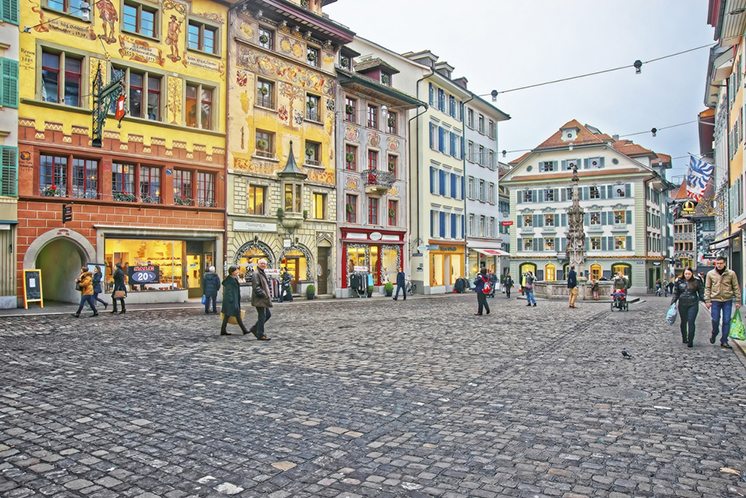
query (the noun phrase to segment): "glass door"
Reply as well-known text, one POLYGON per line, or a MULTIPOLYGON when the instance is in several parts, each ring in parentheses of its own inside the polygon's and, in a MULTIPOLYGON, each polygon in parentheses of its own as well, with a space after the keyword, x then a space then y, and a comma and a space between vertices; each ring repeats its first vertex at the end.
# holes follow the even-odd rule
POLYGON ((188 293, 188 297, 193 298, 202 296, 202 277, 203 275, 202 254, 187 254, 186 261, 187 262, 185 270, 188 293))

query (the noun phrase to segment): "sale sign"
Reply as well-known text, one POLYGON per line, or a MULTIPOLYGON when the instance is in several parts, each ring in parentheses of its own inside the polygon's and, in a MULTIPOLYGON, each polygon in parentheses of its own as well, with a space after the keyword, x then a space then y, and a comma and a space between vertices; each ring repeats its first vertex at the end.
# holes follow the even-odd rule
POLYGON ((128 269, 129 282, 133 284, 138 284, 159 283, 160 275, 159 270, 159 266, 155 265, 147 265, 145 266, 130 266, 128 269))

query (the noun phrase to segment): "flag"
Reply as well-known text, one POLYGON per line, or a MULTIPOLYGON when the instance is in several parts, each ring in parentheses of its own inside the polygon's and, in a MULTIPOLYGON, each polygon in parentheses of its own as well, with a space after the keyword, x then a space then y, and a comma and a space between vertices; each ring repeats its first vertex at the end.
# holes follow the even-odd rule
POLYGON ((687 176, 687 196, 694 199, 695 201, 699 201, 703 195, 705 189, 714 169, 713 165, 693 156, 690 156, 690 165, 687 176))

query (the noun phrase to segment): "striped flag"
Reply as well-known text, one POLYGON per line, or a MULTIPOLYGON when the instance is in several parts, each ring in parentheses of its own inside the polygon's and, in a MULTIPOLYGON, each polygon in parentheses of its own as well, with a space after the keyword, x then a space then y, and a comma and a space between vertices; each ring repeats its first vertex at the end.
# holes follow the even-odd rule
POLYGON ((690 156, 690 165, 687 176, 687 196, 698 202, 703 195, 707 184, 712 174, 714 169, 713 165, 693 156, 690 156))

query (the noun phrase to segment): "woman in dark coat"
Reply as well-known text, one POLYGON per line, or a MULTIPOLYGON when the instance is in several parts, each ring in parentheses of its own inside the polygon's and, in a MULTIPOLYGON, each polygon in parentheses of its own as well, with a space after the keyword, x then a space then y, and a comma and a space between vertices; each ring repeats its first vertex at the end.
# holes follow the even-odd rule
POLYGON ((235 266, 231 266, 228 270, 228 274, 222 282, 223 296, 221 310, 223 318, 220 335, 229 335, 226 329, 229 318, 234 317, 242 332, 245 336, 249 332, 242 321, 240 305, 240 288, 238 278, 239 268, 235 266))
POLYGON ((105 310, 109 304, 98 297, 101 292, 102 294, 102 285, 101 287, 102 273, 100 267, 96 266, 94 270, 93 277, 93 299, 98 302, 104 305, 105 310))
POLYGON ((126 297, 127 291, 125 283, 125 274, 120 263, 116 263, 116 269, 113 275, 113 290, 112 297, 113 309, 112 313, 117 314, 118 310, 117 306, 118 300, 121 305, 121 310, 120 314, 124 314, 126 310, 125 307, 125 301, 124 297, 114 297, 120 295, 126 297))
POLYGON ((701 280, 695 277, 693 272, 690 268, 686 268, 681 276, 676 282, 674 286, 674 294, 671 304, 678 302, 678 307, 680 318, 680 329, 682 337, 682 342, 692 348, 695 334, 695 324, 700 302, 704 302, 704 286, 701 280))
POLYGON ((505 277, 504 281, 504 285, 506 296, 506 298, 510 299, 511 295, 511 290, 514 285, 513 279, 512 278, 508 272, 505 277))

